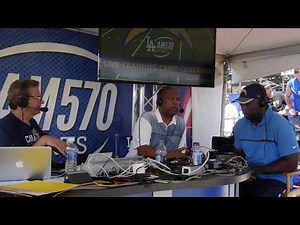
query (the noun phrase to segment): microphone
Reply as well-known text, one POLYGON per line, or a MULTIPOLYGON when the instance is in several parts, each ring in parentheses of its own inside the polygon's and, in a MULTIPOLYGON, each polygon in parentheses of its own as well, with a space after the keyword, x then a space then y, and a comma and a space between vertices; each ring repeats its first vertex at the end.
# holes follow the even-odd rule
POLYGON ((32 108, 36 110, 39 110, 43 112, 47 112, 48 111, 48 107, 46 107, 36 108, 31 106, 27 106, 28 108, 32 108))
POLYGON ((184 113, 185 110, 183 108, 180 104, 178 105, 180 109, 179 108, 179 113, 184 113))
POLYGON ((47 112, 48 111, 48 107, 41 107, 39 110, 43 112, 47 112))

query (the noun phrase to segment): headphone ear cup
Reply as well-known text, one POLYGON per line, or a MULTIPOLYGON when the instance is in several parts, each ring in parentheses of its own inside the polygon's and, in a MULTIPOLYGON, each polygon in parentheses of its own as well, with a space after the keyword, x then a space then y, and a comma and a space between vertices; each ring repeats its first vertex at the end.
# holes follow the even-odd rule
POLYGON ((160 105, 158 106, 162 105, 163 101, 161 97, 160 97, 158 98, 157 99, 157 103, 156 101, 157 105, 160 105))
POLYGON ((259 107, 264 107, 264 103, 262 99, 260 102, 259 100, 259 107))
POLYGON ((259 102, 259 106, 262 107, 266 107, 268 105, 269 101, 269 100, 270 99, 266 98, 260 101, 259 102))
POLYGON ((18 106, 24 108, 28 106, 28 98, 26 96, 22 95, 21 95, 17 98, 19 98, 18 101, 18 106))

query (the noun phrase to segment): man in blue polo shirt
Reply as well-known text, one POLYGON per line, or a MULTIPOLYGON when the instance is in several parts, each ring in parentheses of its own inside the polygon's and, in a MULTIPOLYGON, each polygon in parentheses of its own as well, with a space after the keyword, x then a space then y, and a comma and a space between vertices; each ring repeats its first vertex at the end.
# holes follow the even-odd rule
POLYGON ((234 128, 234 137, 235 141, 234 145, 238 153, 245 157, 246 161, 253 171, 251 177, 247 181, 240 183, 240 188, 239 193, 241 197, 276 197, 285 190, 286 184, 286 177, 281 173, 292 171, 297 169, 299 148, 293 128, 289 122, 285 118, 273 111, 268 106, 268 100, 265 89, 261 84, 250 84, 242 90, 239 98, 234 101, 241 103, 241 108, 245 117, 237 122, 234 128))

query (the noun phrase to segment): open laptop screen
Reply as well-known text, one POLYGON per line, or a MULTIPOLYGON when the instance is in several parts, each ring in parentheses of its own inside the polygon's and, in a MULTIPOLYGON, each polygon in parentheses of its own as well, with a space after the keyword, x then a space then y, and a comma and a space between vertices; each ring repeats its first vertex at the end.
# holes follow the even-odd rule
POLYGON ((218 150, 219 153, 224 153, 233 152, 234 148, 234 138, 233 136, 227 137, 213 136, 212 139, 212 149, 217 150, 218 150))

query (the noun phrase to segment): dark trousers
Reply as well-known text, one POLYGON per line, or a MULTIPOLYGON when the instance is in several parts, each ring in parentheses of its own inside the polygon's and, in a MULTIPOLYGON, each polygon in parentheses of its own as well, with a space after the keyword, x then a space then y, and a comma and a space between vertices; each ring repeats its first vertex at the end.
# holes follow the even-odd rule
POLYGON ((256 180, 250 181, 245 181, 240 183, 239 186, 239 196, 242 197, 278 197, 286 188, 286 184, 277 180, 267 179, 261 179, 257 178, 256 180))

